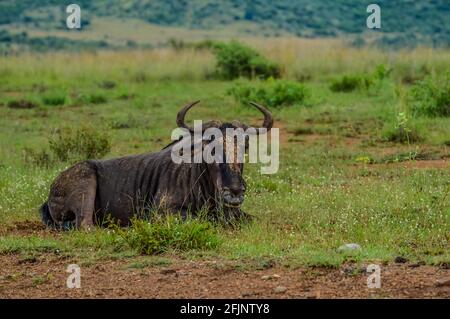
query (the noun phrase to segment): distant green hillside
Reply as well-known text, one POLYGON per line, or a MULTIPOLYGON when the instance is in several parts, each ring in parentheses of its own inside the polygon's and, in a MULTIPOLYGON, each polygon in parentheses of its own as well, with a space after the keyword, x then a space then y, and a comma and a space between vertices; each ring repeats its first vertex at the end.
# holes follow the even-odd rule
MULTIPOLYGON (((0 5, 0 29, 4 29, 3 39, 15 43, 17 37, 8 37, 5 32, 9 30, 35 30, 44 31, 65 30, 65 6, 74 2, 81 6, 84 28, 94 28, 95 19, 104 18, 136 19, 146 23, 162 26, 178 27, 203 30, 226 30, 240 23, 252 25, 245 33, 260 36, 274 36, 288 34, 305 37, 342 36, 368 33, 366 26, 366 6, 371 3, 379 4, 382 11, 382 29, 374 32, 378 35, 377 43, 382 45, 402 47, 420 44, 448 47, 450 43, 450 2, 446 0, 417 1, 413 0, 337 0, 276 0, 256 0, 252 1, 234 0, 223 1, 201 0, 95 0, 60 1, 54 0, 1 0, 0 5)), ((356 44, 364 44, 363 37, 357 37, 356 44)), ((22 35, 22 44, 27 35, 22 35)), ((93 39, 99 41, 105 39, 93 39)))

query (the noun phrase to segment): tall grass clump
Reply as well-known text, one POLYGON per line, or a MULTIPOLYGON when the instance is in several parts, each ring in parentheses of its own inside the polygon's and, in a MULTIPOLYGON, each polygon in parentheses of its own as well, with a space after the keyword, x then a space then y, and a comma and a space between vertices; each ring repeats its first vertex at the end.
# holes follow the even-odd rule
POLYGON ((65 104, 66 100, 66 95, 63 93, 59 92, 57 93, 47 94, 42 97, 42 101, 45 105, 56 106, 65 104))
POLYGON ((132 248, 142 254, 151 255, 159 254, 172 250, 180 251, 199 250, 206 250, 215 248, 220 244, 220 240, 216 231, 210 223, 202 220, 189 218, 183 221, 181 217, 173 215, 155 217, 150 220, 140 219, 134 219, 130 228, 124 229, 113 226, 121 238, 132 248))
POLYGON ((417 82, 411 89, 408 101, 413 115, 416 116, 441 117, 446 117, 450 116, 450 73, 447 73, 445 76, 437 77, 428 76, 423 80, 417 82))
POLYGON ((106 155, 111 149, 110 137, 104 133, 96 130, 90 126, 83 126, 75 129, 71 128, 65 128, 57 129, 53 135, 48 139, 48 148, 44 148, 37 150, 27 147, 23 148, 23 156, 26 163, 30 163, 40 167, 49 168, 58 162, 68 163, 72 163, 83 160, 90 159, 100 158, 106 155))
POLYGON ((371 85, 371 81, 367 78, 357 75, 345 75, 340 78, 335 79, 331 82, 330 86, 330 90, 334 92, 351 92, 359 88, 369 88, 371 85))
POLYGON ((374 87, 380 87, 382 81, 390 75, 391 69, 386 68, 383 64, 379 64, 372 73, 366 74, 351 74, 343 75, 342 77, 333 79, 330 85, 330 90, 334 92, 351 92, 358 89, 361 90, 368 90, 374 87))
POLYGON ((75 161, 87 159, 100 158, 107 154, 110 150, 111 146, 109 137, 89 126, 83 126, 77 129, 67 128, 59 129, 49 140, 49 148, 59 161, 65 162, 68 161, 75 161))
POLYGON ((228 43, 217 43, 214 47, 213 51, 215 54, 217 62, 216 63, 217 72, 220 77, 228 80, 241 77, 252 78, 261 78, 266 79, 270 77, 276 78, 280 76, 280 67, 275 63, 270 61, 254 49, 235 41, 232 41, 228 43))
POLYGON ((416 127, 411 123, 410 118, 408 118, 405 112, 401 112, 397 114, 396 123, 388 123, 383 130, 382 134, 385 140, 392 142, 396 142, 410 145, 409 144, 418 142, 422 140, 422 138, 419 133, 416 127))
POLYGON ((94 105, 106 103, 108 100, 106 96, 103 93, 99 92, 95 92, 93 93, 85 94, 81 94, 76 97, 75 100, 75 104, 80 105, 90 104, 94 105))
POLYGON ((236 101, 242 104, 246 104, 250 101, 257 101, 258 103, 262 103, 270 107, 280 107, 298 104, 304 104, 306 99, 309 95, 309 91, 305 85, 294 81, 284 80, 275 80, 271 78, 265 81, 250 81, 242 79, 234 82, 228 92, 229 95, 233 96, 236 101))

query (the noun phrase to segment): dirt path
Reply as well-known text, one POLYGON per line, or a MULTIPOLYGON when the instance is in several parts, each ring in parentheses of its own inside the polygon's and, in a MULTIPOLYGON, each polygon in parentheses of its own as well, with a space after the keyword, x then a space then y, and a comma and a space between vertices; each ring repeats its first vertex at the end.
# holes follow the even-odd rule
POLYGON ((54 257, 24 260, 15 255, 0 256, 0 298, 177 298, 351 298, 450 298, 450 281, 442 285, 439 281, 450 277, 450 270, 431 266, 422 266, 407 264, 393 264, 381 266, 381 289, 367 289, 367 280, 368 274, 352 265, 346 265, 338 269, 307 268, 289 269, 278 266, 269 269, 248 271, 236 269, 232 263, 213 261, 190 261, 176 260, 169 266, 153 266, 140 269, 130 268, 131 260, 106 261, 88 266, 81 267, 81 289, 67 289, 66 284, 67 277, 66 268, 73 261, 56 259, 54 257))

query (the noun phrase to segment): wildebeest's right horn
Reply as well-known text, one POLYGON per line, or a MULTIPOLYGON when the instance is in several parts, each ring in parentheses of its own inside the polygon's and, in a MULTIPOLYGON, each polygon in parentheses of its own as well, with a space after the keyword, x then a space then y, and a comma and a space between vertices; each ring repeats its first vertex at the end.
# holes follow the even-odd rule
MULTIPOLYGON (((264 128, 269 132, 273 125, 273 117, 270 111, 265 107, 254 102, 250 102, 251 105, 254 106, 260 111, 264 114, 264 121, 262 127, 263 128, 264 128)), ((256 128, 256 134, 259 134, 259 128, 256 128)))
POLYGON ((183 128, 185 128, 192 132, 193 132, 193 129, 185 124, 185 116, 189 109, 201 101, 198 100, 187 105, 182 108, 177 115, 177 119, 176 119, 178 127, 183 128))

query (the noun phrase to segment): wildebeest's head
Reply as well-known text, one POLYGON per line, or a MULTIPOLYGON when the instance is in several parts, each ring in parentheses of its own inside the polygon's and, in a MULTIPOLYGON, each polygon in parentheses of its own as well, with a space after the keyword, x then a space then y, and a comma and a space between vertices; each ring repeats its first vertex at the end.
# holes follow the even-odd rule
MULTIPOLYGON (((273 122, 273 118, 270 112, 264 106, 251 102, 249 103, 263 113, 264 117, 264 121, 261 128, 256 128, 250 127, 238 121, 233 121, 230 123, 223 123, 219 121, 212 121, 202 124, 202 131, 203 135, 202 146, 202 151, 211 143, 215 140, 213 135, 210 139, 206 136, 209 128, 214 128, 221 131, 223 138, 214 142, 222 144, 222 161, 214 161, 207 164, 209 175, 215 188, 216 193, 223 204, 228 207, 238 207, 243 203, 246 185, 242 176, 243 172, 243 156, 245 151, 248 147, 249 134, 257 135, 261 133, 267 132, 272 128, 273 122), (226 129, 232 129, 238 134, 234 135, 227 134, 231 131, 226 129)), ((177 115, 177 125, 181 128, 189 130, 191 134, 194 134, 194 129, 185 124, 185 116, 189 109, 200 101, 196 101, 183 107, 177 115)))

